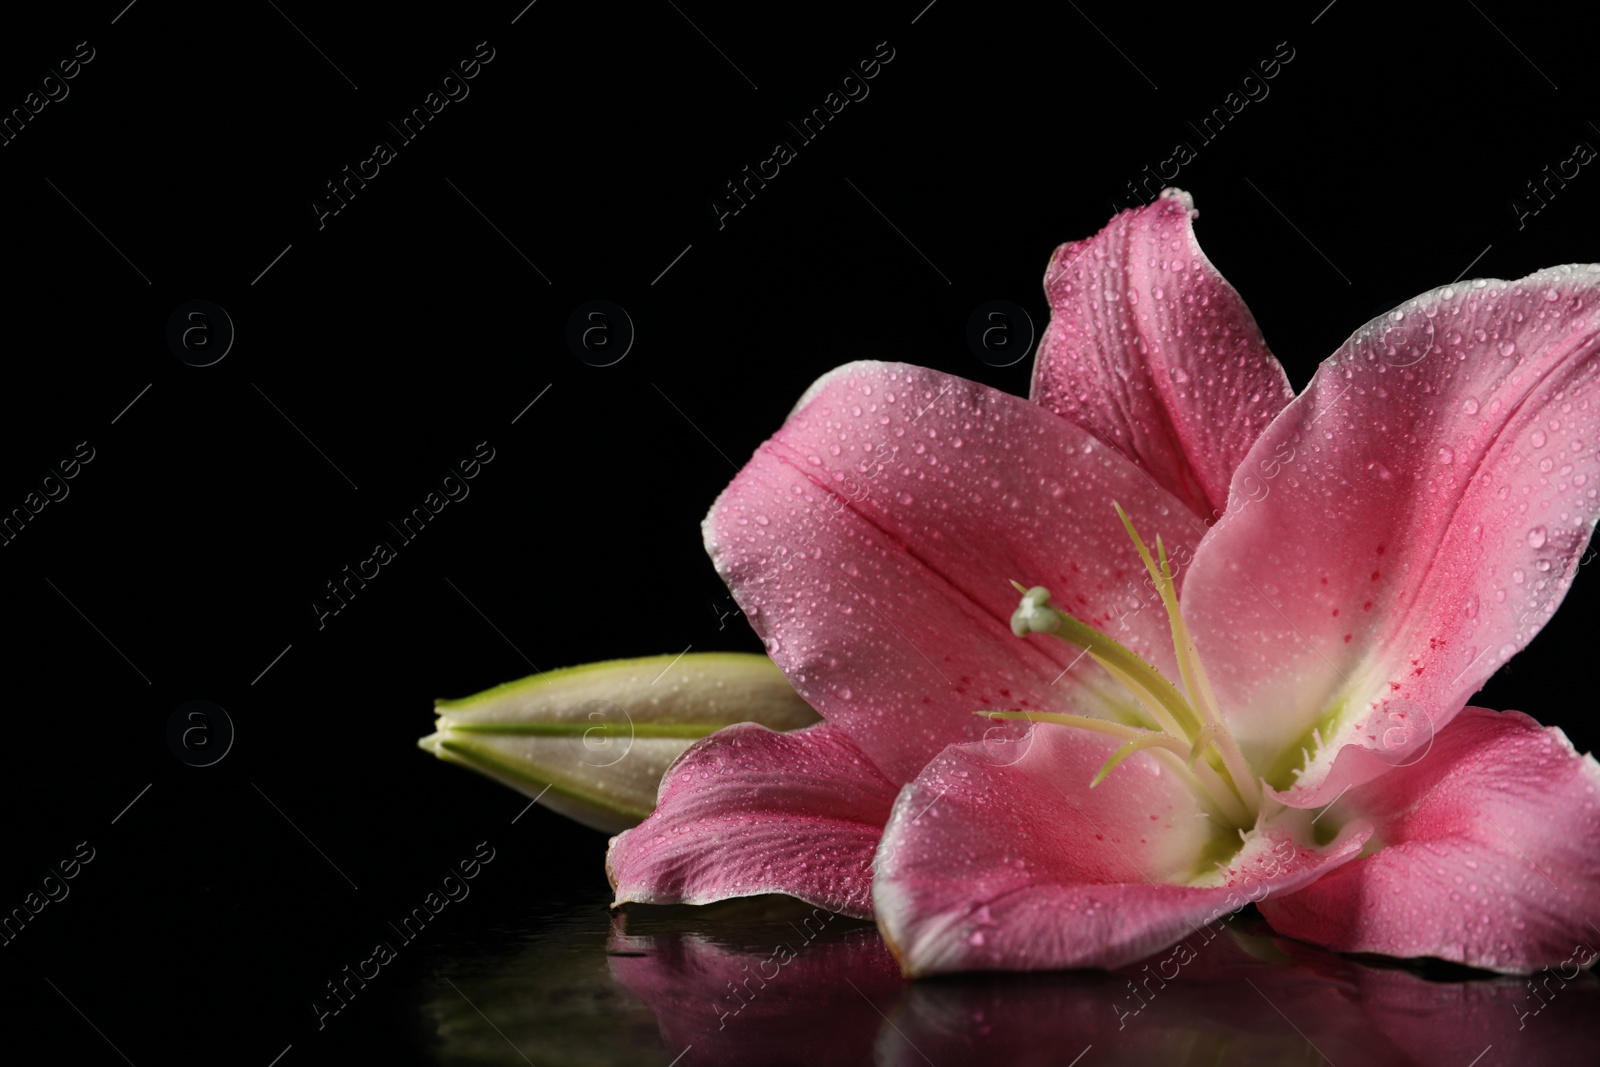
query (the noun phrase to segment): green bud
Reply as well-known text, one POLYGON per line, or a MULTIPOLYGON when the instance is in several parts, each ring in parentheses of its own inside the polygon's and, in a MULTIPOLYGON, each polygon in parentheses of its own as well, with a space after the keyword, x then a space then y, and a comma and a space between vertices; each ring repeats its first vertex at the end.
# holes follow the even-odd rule
POLYGON ((419 746, 444 760, 466 766, 539 801, 547 807, 595 829, 613 834, 637 824, 653 811, 660 779, 669 766, 696 740, 730 724, 751 720, 776 730, 793 730, 818 722, 818 716, 792 688, 780 670, 764 655, 716 652, 613 660, 548 672, 501 685, 464 699, 436 701, 436 732, 419 740, 419 746))

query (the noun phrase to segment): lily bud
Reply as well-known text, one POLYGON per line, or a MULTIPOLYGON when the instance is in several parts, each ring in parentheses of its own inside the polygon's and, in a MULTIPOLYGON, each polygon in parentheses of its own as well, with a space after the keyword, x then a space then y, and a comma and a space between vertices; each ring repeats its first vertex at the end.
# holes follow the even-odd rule
POLYGON ((612 834, 638 824, 654 810, 659 783, 667 768, 698 739, 735 722, 752 721, 782 732, 817 723, 818 717, 766 655, 716 652, 614 660, 552 671, 506 683, 466 698, 436 701, 436 730, 418 741, 419 748, 490 777, 587 826, 612 834))

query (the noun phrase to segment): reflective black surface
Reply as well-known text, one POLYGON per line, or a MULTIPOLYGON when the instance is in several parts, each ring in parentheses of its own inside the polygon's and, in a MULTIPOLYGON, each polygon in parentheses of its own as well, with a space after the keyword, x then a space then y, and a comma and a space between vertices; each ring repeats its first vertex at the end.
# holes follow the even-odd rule
POLYGON ((1026 1064, 1272 1064, 1473 1065, 1586 1062, 1600 1033, 1600 981, 1591 973, 1513 978, 1451 968, 1339 957, 1278 937, 1249 914, 1195 932, 1183 945, 1113 974, 1097 972, 965 976, 906 983, 874 927, 773 897, 704 908, 638 909, 612 915, 600 899, 538 909, 499 942, 482 935, 443 954, 419 1005, 438 1064, 470 1064, 899 1065, 1026 1064))

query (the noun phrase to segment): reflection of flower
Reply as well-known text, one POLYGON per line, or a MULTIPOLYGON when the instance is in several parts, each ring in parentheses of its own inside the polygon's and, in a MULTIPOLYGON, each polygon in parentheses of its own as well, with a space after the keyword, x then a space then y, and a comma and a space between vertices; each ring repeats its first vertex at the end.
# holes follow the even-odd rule
POLYGON ((871 1064, 873 1040, 902 985, 893 958, 871 926, 779 899, 769 903, 752 901, 744 914, 722 915, 716 923, 696 922, 696 932, 686 932, 684 922, 617 915, 608 948, 612 975, 648 1005, 660 1021, 664 1042, 669 1050, 693 1046, 695 1062, 718 1064, 871 1064))
POLYGON ((877 920, 909 972, 1119 965, 1171 944, 1257 886, 1278 928, 1342 949, 1440 957, 1499 970, 1526 970, 1563 959, 1600 903, 1600 766, 1522 715, 1460 710, 1485 679, 1538 631, 1565 593, 1596 519, 1600 484, 1600 268, 1553 268, 1517 282, 1474 281, 1426 293, 1356 331, 1296 399, 1240 298, 1198 249, 1187 195, 1172 190, 1155 204, 1118 215, 1097 237, 1058 250, 1045 284, 1054 312, 1035 367, 1032 404, 958 378, 903 364, 850 364, 819 380, 718 501, 704 525, 710 554, 775 661, 826 722, 785 736, 742 724, 699 742, 667 774, 652 818, 614 840, 608 862, 619 900, 699 902, 774 890, 877 920), (1034 720, 1021 746, 983 741, 979 710, 1034 720), (1018 608, 1006 579, 1034 582, 1018 608))
POLYGON ((1591 973, 1549 985, 1542 1014, 1518 1018, 1534 1002, 1523 978, 1499 977, 1422 976, 1411 968, 1374 966, 1269 935, 1264 923, 1246 916, 1193 932, 1179 942, 1193 954, 1177 971, 1154 960, 1108 973, 985 974, 906 984, 876 931, 859 923, 833 918, 809 942, 799 931, 812 909, 772 899, 728 902, 704 909, 635 909, 613 916, 597 905, 519 908, 511 936, 456 939, 431 970, 422 1009, 437 1025, 430 1056, 442 1065, 507 1066, 639 1064, 755 1067, 873 1064, 879 1067, 988 1067, 995 1064, 1067 1063, 1092 1044, 1077 1066, 1205 1063, 1217 1067, 1323 1062, 1368 1067, 1462 1067, 1493 1046, 1477 1063, 1582 1064, 1593 1050, 1600 987, 1591 973), (766 985, 751 979, 781 943, 797 953, 766 985), (745 981, 755 994, 741 1013, 719 1017, 745 981))
MULTIPOLYGON (((1585 1059, 1594 1037, 1581 1012, 1594 1009, 1600 990, 1592 982, 1571 998, 1561 1017, 1519 1031, 1514 1009, 1524 992, 1516 978, 1434 982, 1404 969, 1372 967, 1277 938, 1256 923, 1250 935, 1237 928, 1198 949, 1198 955, 1173 978, 1155 979, 1152 967, 1123 969, 1112 974, 990 975, 911 985, 893 1016, 897 1034, 881 1033, 880 1046, 897 1050, 877 1061, 884 1067, 938 1064, 942 1067, 1044 1061, 1040 1053, 1050 1049, 1050 1062, 1067 1063, 1089 1045, 1094 1049, 1081 1063, 1137 1064, 1198 1063, 1244 1067, 1275 1063, 1358 1063, 1368 1067, 1463 1067, 1491 1047, 1512 1062, 1559 1063, 1585 1059)), ((1201 945, 1197 934, 1178 944, 1201 945)))

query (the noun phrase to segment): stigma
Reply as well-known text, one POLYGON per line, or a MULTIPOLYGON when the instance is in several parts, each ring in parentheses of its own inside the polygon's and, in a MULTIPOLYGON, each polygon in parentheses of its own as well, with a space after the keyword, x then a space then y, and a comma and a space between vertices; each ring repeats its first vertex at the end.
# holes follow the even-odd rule
POLYGON ((1014 583, 1023 594, 1021 602, 1011 618, 1011 630, 1017 637, 1025 637, 1032 633, 1053 633, 1060 628, 1061 616, 1049 604, 1050 594, 1047 588, 1037 586, 1026 590, 1014 583))

